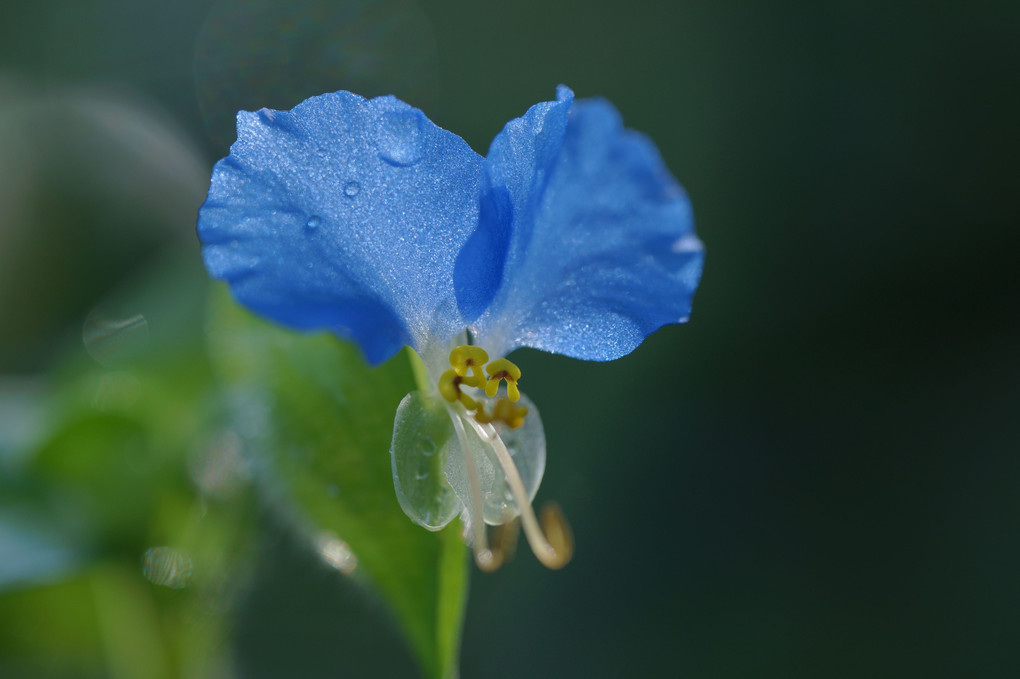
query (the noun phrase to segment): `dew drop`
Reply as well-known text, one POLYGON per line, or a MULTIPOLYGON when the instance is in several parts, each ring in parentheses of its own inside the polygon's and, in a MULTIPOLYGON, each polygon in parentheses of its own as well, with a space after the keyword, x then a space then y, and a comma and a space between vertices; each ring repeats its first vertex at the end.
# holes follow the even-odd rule
POLYGON ((345 195, 350 198, 355 197, 360 191, 360 184, 357 182, 352 180, 345 183, 343 190, 345 195))
POLYGON ((700 240, 695 236, 690 234, 686 234, 672 243, 671 247, 671 251, 676 254, 691 253, 699 252, 705 248, 700 240))
POLYGON ((428 438, 422 438, 419 443, 419 452, 424 456, 429 457, 435 454, 437 449, 435 442, 428 438))
POLYGON ((380 132, 378 138, 378 148, 380 157, 385 161, 393 165, 402 167, 413 165, 421 160, 424 149, 424 116, 420 111, 409 109, 405 110, 389 111, 384 114, 380 132))
POLYGON ((314 232, 321 226, 322 220, 319 216, 312 215, 307 221, 305 225, 306 229, 310 232, 314 232))
POLYGON ((429 477, 431 470, 428 464, 423 462, 417 469, 415 476, 417 480, 423 480, 429 477))
POLYGON ((497 522, 501 523, 508 517, 510 506, 506 496, 499 493, 490 491, 485 494, 485 502, 486 506, 491 512, 502 519, 497 522))
POLYGON ((193 566, 191 558, 182 552, 171 547, 165 546, 157 546, 147 550, 142 558, 144 576, 154 584, 172 589, 182 589, 188 585, 193 575, 193 566))

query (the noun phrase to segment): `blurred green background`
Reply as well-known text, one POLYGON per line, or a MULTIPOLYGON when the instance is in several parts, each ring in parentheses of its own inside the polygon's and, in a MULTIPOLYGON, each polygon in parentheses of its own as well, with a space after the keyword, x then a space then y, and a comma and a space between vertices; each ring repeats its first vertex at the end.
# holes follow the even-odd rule
MULTIPOLYGON (((154 437, 146 450, 181 449, 218 414, 203 356, 206 283, 193 226, 213 161, 226 154, 237 108, 289 108, 308 96, 339 89, 401 96, 483 153, 503 124, 566 83, 581 97, 605 95, 621 110, 627 125, 649 134, 691 196, 708 260, 691 323, 658 331, 630 357, 596 365, 528 351, 516 356, 547 427, 549 459, 539 500, 557 499, 576 531, 577 557, 563 572, 545 571, 526 550, 494 576, 473 572, 462 651, 462 676, 820 677, 1020 676, 1020 365, 1016 254, 1020 249, 1020 3, 988 0, 976 3, 796 2, 474 2, 467 0, 248 1, 4 0, 0 14, 0 504, 26 508, 45 496, 54 524, 0 523, 0 580, 16 584, 0 595, 0 677, 119 676, 110 643, 145 655, 143 630, 117 630, 116 620, 138 605, 131 588, 151 587, 136 570, 105 566, 83 580, 66 577, 81 540, 138 563, 138 546, 188 534, 196 562, 229 563, 181 592, 215 592, 230 623, 209 633, 201 594, 180 604, 171 636, 184 648, 199 638, 229 660, 214 670, 152 660, 154 676, 262 677, 415 676, 416 670, 387 609, 369 591, 323 567, 271 501, 243 487, 199 499, 184 464, 105 456, 114 440, 154 437), (134 383, 103 355, 104 320, 137 313, 139 294, 147 300, 146 325, 127 336, 145 343, 145 367, 168 387, 133 419, 107 412, 103 399, 125 399, 134 383), (83 535, 67 493, 99 468, 103 535, 83 535), (19 457, 32 441, 51 436, 57 419, 65 429, 36 460, 19 457), (71 667, 106 644, 106 670, 71 667), (98 416, 55 416, 77 402, 90 402, 98 416), (90 639, 86 618, 106 620, 102 641, 90 639), (145 505, 150 494, 177 500, 145 505)), ((184 600, 166 588, 154 595, 162 612, 184 600)))

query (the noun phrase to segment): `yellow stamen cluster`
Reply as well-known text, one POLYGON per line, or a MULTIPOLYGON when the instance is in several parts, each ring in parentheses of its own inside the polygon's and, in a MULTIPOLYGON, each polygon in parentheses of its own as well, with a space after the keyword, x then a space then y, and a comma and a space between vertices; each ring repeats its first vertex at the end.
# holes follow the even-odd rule
POLYGON ((490 362, 487 352, 477 346, 461 345, 452 350, 449 359, 451 367, 442 374, 438 383, 439 392, 445 400, 451 403, 460 402, 467 410, 475 412, 475 420, 482 424, 500 422, 512 428, 522 426, 528 409, 515 403, 521 398, 517 383, 521 376, 521 371, 516 365, 505 358, 500 358, 490 362), (488 413, 485 409, 485 403, 477 401, 461 391, 461 385, 482 389, 488 398, 496 397, 501 381, 506 381, 508 398, 499 398, 488 413))

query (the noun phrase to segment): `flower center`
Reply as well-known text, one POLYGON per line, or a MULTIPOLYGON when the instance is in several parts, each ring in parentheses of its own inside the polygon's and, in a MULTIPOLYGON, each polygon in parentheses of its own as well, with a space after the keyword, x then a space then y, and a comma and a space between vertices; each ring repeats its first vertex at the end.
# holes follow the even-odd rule
POLYGON ((517 428, 523 425, 528 410, 515 404, 521 398, 517 383, 522 375, 520 369, 506 358, 500 358, 490 362, 487 352, 478 346, 462 345, 452 350, 449 359, 451 367, 442 374, 438 382, 440 394, 447 403, 464 456, 470 484, 471 504, 468 512, 473 536, 472 545, 477 565, 484 571, 496 571, 511 553, 516 539, 517 519, 511 525, 499 527, 490 544, 483 519, 482 496, 477 467, 471 454, 465 424, 489 448, 501 468, 514 501, 518 508, 526 537, 537 558, 549 568, 561 568, 571 559, 573 548, 569 527, 561 511, 554 505, 548 505, 543 509, 541 523, 537 519, 519 471, 499 432, 501 427, 517 428), (490 400, 497 396, 499 384, 506 381, 507 398, 497 399, 487 411, 485 399, 476 399, 462 391, 462 386, 482 390, 490 400))
POLYGON ((521 370, 506 358, 500 358, 490 362, 487 352, 479 346, 462 345, 452 349, 449 360, 451 367, 442 374, 438 383, 440 394, 449 403, 460 403, 467 410, 473 412, 475 420, 481 424, 502 423, 514 429, 521 426, 528 411, 525 407, 515 405, 520 398, 520 392, 517 383, 521 376, 521 370), (480 389, 484 386, 484 394, 491 399, 496 397, 501 381, 506 381, 508 398, 498 398, 487 411, 485 402, 477 400, 462 391, 461 386, 473 387, 480 389))

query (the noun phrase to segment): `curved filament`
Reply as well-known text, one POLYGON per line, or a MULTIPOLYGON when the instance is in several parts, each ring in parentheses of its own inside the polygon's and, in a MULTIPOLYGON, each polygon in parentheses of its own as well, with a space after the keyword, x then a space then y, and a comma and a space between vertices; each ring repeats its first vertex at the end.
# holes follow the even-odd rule
MULTIPOLYGON (((491 443, 497 459, 502 469, 515 502, 518 507, 525 535, 534 553, 541 563, 551 569, 560 569, 569 562, 573 554, 573 542, 569 527, 564 516, 557 506, 551 505, 544 508, 541 526, 537 519, 520 475, 504 443, 495 429, 491 424, 480 424, 469 418, 468 421, 482 439, 491 443)), ((477 481, 477 474, 474 470, 473 461, 469 461, 469 474, 473 472, 472 485, 477 481)), ((472 496, 477 494, 479 508, 481 503, 480 488, 476 493, 473 485, 472 496)), ((463 431, 462 424, 459 431, 463 431)))
POLYGON ((472 547, 476 563, 481 570, 491 572, 499 568, 502 563, 503 559, 498 557, 489 549, 485 524, 483 520, 483 504, 477 468, 469 450, 466 433, 462 421, 462 417, 457 413, 451 411, 451 417, 461 448, 464 453, 465 464, 468 473, 471 499, 470 524, 473 536, 472 547))

